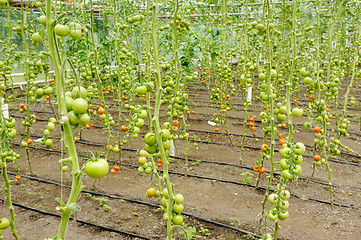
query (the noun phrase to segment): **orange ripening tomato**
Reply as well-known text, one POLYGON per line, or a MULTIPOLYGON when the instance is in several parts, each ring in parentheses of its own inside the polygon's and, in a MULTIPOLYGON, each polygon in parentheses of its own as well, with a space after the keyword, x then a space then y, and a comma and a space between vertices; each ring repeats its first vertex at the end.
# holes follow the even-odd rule
POLYGON ((257 165, 255 165, 253 169, 254 172, 259 172, 259 166, 257 165))
POLYGON ((173 120, 172 124, 174 125, 172 126, 178 126, 179 125, 179 121, 177 120, 173 120))
POLYGON ((265 167, 261 167, 259 170, 259 171, 261 174, 265 173, 266 170, 265 167))
POLYGON ((279 142, 280 146, 281 146, 286 143, 285 139, 284 138, 280 138, 282 139, 279 139, 279 142))
POLYGON ((320 155, 314 155, 314 160, 316 161, 320 161, 321 158, 320 155))
POLYGON ((30 137, 27 141, 28 145, 32 144, 33 142, 33 141, 30 137))
POLYGON ((314 128, 314 130, 316 133, 320 133, 321 132, 321 128, 317 126, 314 128))
POLYGON ((20 180, 21 178, 21 176, 20 175, 16 175, 15 178, 16 180, 20 180))
POLYGON ((105 113, 105 109, 102 107, 101 106, 98 110, 99 115, 100 114, 104 114, 105 113))
POLYGON ((263 152, 264 151, 267 151, 269 148, 267 144, 262 144, 261 148, 263 152))
POLYGON ((219 132, 219 128, 215 128, 214 130, 215 132, 219 132))

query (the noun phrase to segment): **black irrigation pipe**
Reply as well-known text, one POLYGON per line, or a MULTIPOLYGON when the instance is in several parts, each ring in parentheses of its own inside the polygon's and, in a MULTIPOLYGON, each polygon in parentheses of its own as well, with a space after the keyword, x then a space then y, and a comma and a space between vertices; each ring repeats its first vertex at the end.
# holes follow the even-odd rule
MULTIPOLYGON (((209 177, 190 174, 187 174, 188 177, 198 178, 201 179, 212 180, 227 183, 255 188, 257 189, 255 185, 249 184, 245 184, 245 183, 222 179, 209 177)), ((309 200, 318 202, 330 205, 332 205, 331 202, 326 201, 311 197, 305 197, 309 200)), ((31 148, 39 150, 61 153, 61 151, 59 150, 43 148, 29 147, 31 148)), ((337 203, 333 203, 333 205, 347 208, 358 209, 357 207, 350 205, 346 205, 337 203)), ((170 174, 185 176, 185 174, 179 172, 169 171, 170 174)), ((134 168, 138 168, 139 167, 128 163, 119 163, 122 165, 129 166, 134 168)), ((303 196, 291 193, 291 195, 301 199, 305 198, 303 196)), ((84 154, 77 154, 80 156, 89 158, 91 156, 88 156, 84 154)), ((264 187, 258 187, 258 189, 266 190, 266 188, 264 187)), ((97 146, 102 144, 90 144, 97 146)), ((112 162, 116 162, 113 160, 109 160, 108 158, 108 161, 112 162)), ((136 151, 138 150, 132 149, 130 150, 132 151, 136 151)), ((162 170, 158 170, 158 171, 163 172, 162 170)), ((275 190, 271 189, 269 190, 273 191, 275 190)), ((18 144, 13 144, 16 145, 20 145, 18 144)), ((127 150, 129 149, 124 149, 127 150)))
MULTIPOLYGON (((104 231, 113 232, 132 237, 137 238, 148 240, 153 240, 153 239, 136 234, 115 229, 107 227, 92 223, 82 220, 78 219, 74 219, 73 217, 68 218, 71 220, 75 220, 77 222, 82 224, 87 225, 98 228, 104 231)), ((46 215, 52 216, 54 217, 61 218, 61 216, 62 215, 53 213, 23 205, 18 203, 12 202, 13 205, 21 208, 39 213, 46 215)), ((1 198, 0 199, 1 202, 5 202, 5 200, 1 198)), ((28 176, 23 176, 23 175, 21 176, 25 178, 28 176)), ((9 174, 13 174, 14 173, 8 172, 9 174)))
MULTIPOLYGON (((254 237, 261 238, 263 237, 252 232, 229 225, 219 222, 208 219, 191 213, 186 212, 182 212, 181 214, 187 216, 218 226, 231 229, 235 231, 240 232, 244 234, 253 236, 254 237)), ((155 204, 139 200, 123 197, 116 195, 109 194, 91 191, 89 190, 82 190, 81 193, 88 193, 93 195, 98 196, 106 197, 114 199, 119 199, 138 204, 158 208, 162 207, 158 204, 155 204)), ((35 177, 20 174, 20 176, 32 180, 36 181, 68 188, 68 189, 72 189, 70 185, 63 184, 53 181, 35 177)), ((152 240, 148 238, 134 234, 117 230, 115 229, 105 227, 90 223, 80 220, 75 221, 82 223, 95 226, 104 229, 108 231, 113 231, 131 236, 136 237, 143 239, 152 240)), ((52 213, 49 213, 54 216, 61 217, 60 215, 52 213)), ((18 175, 17 173, 7 172, 9 174, 14 175, 18 175)), ((32 210, 34 208, 28 208, 32 210)), ((35 209, 37 211, 43 211, 35 209)))

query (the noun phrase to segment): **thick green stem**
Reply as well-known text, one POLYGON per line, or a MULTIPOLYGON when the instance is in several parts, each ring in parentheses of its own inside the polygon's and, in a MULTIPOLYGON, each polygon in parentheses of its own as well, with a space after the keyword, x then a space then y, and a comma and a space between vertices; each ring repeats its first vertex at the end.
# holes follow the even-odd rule
MULTIPOLYGON (((71 192, 68 200, 67 205, 76 204, 78 197, 81 190, 81 185, 82 173, 79 167, 78 158, 75 146, 73 139, 72 128, 70 124, 66 107, 64 95, 64 81, 63 70, 62 66, 60 62, 60 58, 55 49, 55 42, 53 29, 56 22, 52 18, 52 0, 46 0, 46 14, 47 20, 46 24, 47 30, 47 35, 49 43, 49 49, 50 57, 54 67, 56 88, 56 92, 58 105, 58 109, 60 118, 60 122, 62 126, 65 137, 65 141, 68 149, 68 153, 71 160, 72 174, 73 175, 71 192)), ((58 238, 60 240, 65 238, 66 230, 70 215, 72 210, 66 207, 62 212, 62 217, 61 222, 59 227, 58 238)))
POLYGON ((172 208, 174 200, 173 199, 173 188, 169 178, 168 167, 169 169, 169 162, 164 150, 163 143, 160 126, 159 117, 159 112, 161 103, 162 87, 162 81, 160 73, 159 57, 158 52, 158 47, 156 31, 157 17, 157 9, 158 5, 157 0, 155 0, 152 7, 153 9, 152 24, 151 39, 152 37, 154 59, 155 67, 155 72, 157 83, 156 100, 153 120, 157 142, 159 149, 159 153, 161 158, 163 162, 163 177, 168 193, 169 202, 168 202, 166 211, 167 215, 166 221, 167 225, 167 239, 172 240, 172 226, 171 222, 172 216, 172 208))

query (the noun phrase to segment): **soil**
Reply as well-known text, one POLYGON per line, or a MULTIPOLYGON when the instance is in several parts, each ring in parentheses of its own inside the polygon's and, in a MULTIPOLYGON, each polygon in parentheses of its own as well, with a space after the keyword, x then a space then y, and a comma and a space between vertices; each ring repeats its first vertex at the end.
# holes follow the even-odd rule
MULTIPOLYGON (((196 86, 190 88, 190 109, 196 113, 190 115, 187 120, 190 136, 189 160, 186 167, 184 159, 173 158, 170 167, 170 178, 177 192, 183 192, 185 212, 252 232, 257 233, 265 194, 264 190, 253 187, 259 179, 259 186, 263 187, 267 186, 269 171, 261 175, 252 171, 254 164, 259 158, 263 138, 252 137, 253 132, 259 137, 263 137, 262 126, 258 121, 261 103, 257 102, 249 109, 248 117, 256 115, 256 130, 252 132, 247 128, 247 134, 243 156, 240 161, 243 129, 245 115, 239 96, 231 97, 232 110, 228 114, 227 127, 235 146, 231 145, 228 137, 222 127, 219 133, 214 132, 214 127, 206 123, 218 110, 211 105, 208 94, 196 86), (194 143, 198 144, 199 150, 195 149, 194 143)), ((302 176, 308 179, 287 183, 287 189, 294 195, 289 199, 290 205, 289 209, 290 217, 285 221, 280 222, 279 239, 356 240, 361 239, 361 195, 360 180, 361 158, 344 153, 329 161, 332 174, 332 195, 334 203, 347 206, 330 206, 330 198, 328 172, 324 165, 318 166, 312 178, 313 164, 311 147, 308 147, 307 153, 302 164, 302 176), (319 181, 325 183, 312 182, 311 180, 319 181)), ((128 142, 122 151, 120 169, 116 174, 110 174, 93 184, 93 180, 84 174, 83 183, 87 190, 114 196, 108 197, 81 193, 78 213, 71 216, 75 219, 85 221, 105 227, 141 235, 153 239, 166 239, 166 226, 162 218, 164 212, 157 207, 132 202, 131 199, 159 205, 161 199, 145 197, 146 189, 153 184, 149 175, 138 173, 137 153, 128 149, 140 149, 144 147, 143 137, 147 128, 143 127, 139 137, 128 142)), ((25 177, 30 176, 71 186, 71 171, 64 173, 60 170, 60 153, 42 149, 29 148, 32 170, 31 174, 27 163, 25 149, 14 144, 14 150, 21 153, 22 157, 14 164, 10 164, 8 170, 15 173, 19 171, 24 175, 21 180, 12 184, 12 202, 40 210, 58 214, 56 196, 65 202, 69 193, 69 188, 25 177)), ((21 239, 28 240, 41 239, 56 236, 60 218, 15 206, 17 231, 21 239)), ((243 233, 184 215, 186 228, 195 227, 195 239, 252 239, 243 233)), ((104 153, 109 134, 102 126, 100 119, 92 121, 96 127, 82 131, 81 140, 76 143, 78 154, 90 155, 88 151, 104 153)), ((67 239, 138 239, 123 234, 106 230, 71 220, 68 227, 67 239)), ((47 122, 42 120, 53 116, 48 104, 37 104, 35 113, 38 120, 34 126, 31 134, 40 137, 47 122)), ((360 153, 360 122, 352 121, 348 130, 352 131, 350 138, 342 138, 342 143, 360 153)), ((294 142, 301 141, 306 144, 313 145, 314 134, 312 130, 306 131, 300 125, 296 125, 297 132, 294 136, 294 142)), ((60 150, 60 130, 58 126, 51 136, 55 137, 53 149, 60 150)), ((177 140, 176 145, 180 157, 185 157, 185 141, 177 140)), ((12 109, 11 114, 17 117, 17 132, 22 132, 20 113, 12 109)), ((10 217, 5 203, 1 205, 0 217, 10 217)), ((119 156, 112 153, 109 159, 112 167, 119 156)), ((14 239, 8 229, 3 232, 4 239, 14 239)), ((117 121, 117 107, 112 107, 110 112, 117 121)), ((185 239, 176 228, 174 239, 185 239)), ((349 108, 348 114, 356 115, 358 110, 349 108)), ((272 181, 273 188, 279 182, 276 175, 272 181)), ((294 121, 302 124, 306 119, 302 117, 294 121)), ((38 143, 33 143, 31 147, 43 147, 38 143)), ((13 143, 19 143, 21 138, 17 136, 13 143)), ((115 138, 118 131, 113 128, 112 133, 115 138)), ((270 162, 265 162, 266 169, 270 169, 270 162)), ((330 130, 334 127, 335 122, 331 120, 330 130)), ((280 160, 280 156, 276 151, 275 159, 280 160)), ((87 160, 80 156, 81 164, 87 160)), ((14 176, 9 172, 9 178, 14 180, 14 176)), ((271 204, 266 202, 266 212, 271 204)), ((273 226, 273 222, 267 220, 268 225, 273 226)))

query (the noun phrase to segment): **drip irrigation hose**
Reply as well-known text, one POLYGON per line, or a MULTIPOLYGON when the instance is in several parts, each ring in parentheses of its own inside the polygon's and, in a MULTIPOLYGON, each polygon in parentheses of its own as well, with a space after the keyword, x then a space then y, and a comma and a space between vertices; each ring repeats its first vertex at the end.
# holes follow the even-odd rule
MULTIPOLYGON (((187 177, 191 177, 196 178, 210 180, 233 184, 238 185, 245 186, 253 188, 256 188, 256 185, 248 184, 243 183, 229 180, 227 180, 216 178, 209 177, 190 174, 187 174, 187 177)), ((326 201, 311 197, 303 196, 291 193, 291 195, 301 199, 305 198, 309 200, 331 205, 331 202, 326 201)), ((47 151, 59 153, 62 151, 58 150, 43 148, 35 148, 37 147, 27 146, 30 148, 47 151)), ((333 202, 333 205, 347 208, 358 209, 357 207, 350 205, 346 205, 333 202)), ((169 171, 169 174, 184 176, 184 173, 169 171)), ((131 167, 136 168, 140 167, 131 164, 125 163, 119 163, 122 165, 130 166, 131 167)), ((90 156, 82 154, 78 154, 78 156, 89 158, 90 156)), ((266 190, 266 188, 264 187, 258 187, 258 189, 266 190)), ((115 162, 114 160, 110 160, 108 159, 109 162, 115 162)), ((94 144, 94 146, 97 146, 101 144, 99 144, 94 144)), ((162 172, 162 169, 157 171, 162 172)), ((130 149, 132 150, 136 151, 138 150, 130 149)), ((16 145, 20 145, 18 144, 13 144, 16 145)))
MULTIPOLYGON (((115 232, 124 235, 136 238, 148 240, 153 240, 153 239, 136 234, 131 233, 115 229, 103 226, 85 221, 83 220, 75 219, 71 217, 68 219, 73 220, 77 221, 76 222, 94 227, 98 228, 104 231, 113 232, 115 232)), ((21 208, 39 213, 46 215, 52 216, 54 217, 61 218, 61 216, 62 215, 53 213, 23 205, 18 203, 12 202, 13 205, 21 208)), ((4 199, 0 198, 0 202, 4 202, 4 199)))
MULTIPOLYGON (((247 235, 250 235, 257 238, 261 238, 262 237, 258 235, 249 231, 219 222, 215 221, 190 213, 186 212, 182 212, 182 215, 188 216, 215 225, 226 228, 228 228, 247 235)), ((151 206, 151 207, 160 208, 160 204, 155 204, 139 200, 132 199, 115 195, 85 190, 80 191, 83 193, 88 193, 97 196, 108 197, 108 198, 124 200, 130 202, 142 205, 151 206)), ((44 179, 20 174, 21 177, 36 181, 54 185, 63 187, 71 189, 71 186, 69 185, 62 184, 57 182, 44 179)), ((138 237, 137 235, 130 233, 124 232, 126 234, 131 236, 138 237)), ((8 174, 13 175, 18 175, 17 173, 11 172, 7 172, 8 174)), ((110 229, 110 231, 119 231, 111 228, 107 228, 106 230, 110 229)), ((60 215, 52 213, 49 213, 55 216, 60 217, 60 215)), ((150 239, 140 236, 139 235, 140 238, 145 239, 150 239)), ((77 222, 81 222, 81 220, 77 220, 77 222)), ((100 226, 98 227, 102 228, 106 227, 100 226)), ((39 210, 35 209, 37 211, 42 211, 40 210, 39 210)), ((94 226, 99 226, 94 224, 94 226)), ((121 230, 120 233, 123 233, 121 230)), ((29 209, 33 209, 29 207, 29 209)), ((91 222, 90 225, 92 225, 91 222)), ((19 205, 21 204, 16 204, 19 205)))

